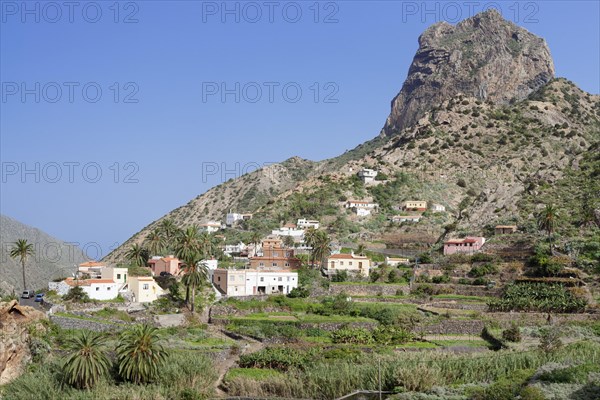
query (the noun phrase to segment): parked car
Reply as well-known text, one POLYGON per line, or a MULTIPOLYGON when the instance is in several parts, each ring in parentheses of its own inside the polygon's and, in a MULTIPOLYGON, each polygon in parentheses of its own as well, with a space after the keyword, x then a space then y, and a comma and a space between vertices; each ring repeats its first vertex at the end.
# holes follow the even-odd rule
POLYGON ((40 293, 36 294, 35 298, 35 302, 43 302, 44 293, 40 293))
POLYGON ((35 291, 31 290, 24 290, 22 293, 21 298, 27 299, 31 298, 35 296, 35 291))

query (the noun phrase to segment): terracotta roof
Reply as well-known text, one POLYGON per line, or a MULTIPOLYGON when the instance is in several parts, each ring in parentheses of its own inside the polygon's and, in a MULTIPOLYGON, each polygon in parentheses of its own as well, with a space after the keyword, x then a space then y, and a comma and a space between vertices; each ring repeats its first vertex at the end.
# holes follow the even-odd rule
POLYGON ((94 279, 80 280, 76 280, 72 278, 68 278, 64 281, 70 286, 89 286, 92 284, 114 284, 115 282, 111 279, 94 279))
POLYGON ((368 259, 368 257, 364 256, 348 254, 344 254, 340 253, 338 254, 331 255, 327 258, 332 259, 368 259))
POLYGON ((86 262, 79 264, 79 266, 84 267, 101 266, 105 266, 106 264, 106 263, 94 261, 90 261, 86 262))

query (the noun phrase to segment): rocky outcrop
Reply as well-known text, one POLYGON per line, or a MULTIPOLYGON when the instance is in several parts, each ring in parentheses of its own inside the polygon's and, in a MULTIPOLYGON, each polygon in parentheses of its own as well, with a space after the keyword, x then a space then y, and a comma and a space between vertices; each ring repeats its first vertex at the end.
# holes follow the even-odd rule
MULTIPOLYGON (((45 314, 30 307, 26 306, 20 306, 16 300, 5 303, 0 303, 0 385, 5 384, 18 377, 22 372, 31 359, 29 327, 39 321, 46 318, 45 314)), ((36 328, 39 331, 45 329, 40 323, 36 328)))
POLYGON ((436 23, 426 30, 419 38, 419 47, 400 93, 393 99, 391 112, 381 133, 389 136, 415 124, 427 111, 456 95, 462 94, 497 103, 505 103, 521 100, 554 78, 554 64, 545 40, 506 20, 495 10, 491 9, 463 21, 454 26, 444 22, 436 23))

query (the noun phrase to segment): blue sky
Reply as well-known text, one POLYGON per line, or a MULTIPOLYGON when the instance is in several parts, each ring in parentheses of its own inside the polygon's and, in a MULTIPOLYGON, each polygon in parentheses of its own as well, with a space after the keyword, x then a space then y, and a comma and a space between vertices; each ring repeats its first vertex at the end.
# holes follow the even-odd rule
MULTIPOLYGON (((67 2, 1 1, 0 79, 2 83, 0 155, 2 163, 0 212, 64 240, 85 244, 91 258, 104 254, 151 222, 217 184, 256 165, 281 161, 295 155, 315 161, 335 156, 379 134, 389 110, 390 102, 400 89, 417 46, 417 37, 427 26, 442 19, 453 23, 487 7, 492 2, 411 2, 391 1, 291 2, 113 1, 79 2, 72 7, 67 2), (217 165, 217 174, 207 174, 217 165)), ((558 76, 568 77, 589 93, 600 93, 600 10, 598 1, 496 2, 505 17, 548 40, 558 76)))

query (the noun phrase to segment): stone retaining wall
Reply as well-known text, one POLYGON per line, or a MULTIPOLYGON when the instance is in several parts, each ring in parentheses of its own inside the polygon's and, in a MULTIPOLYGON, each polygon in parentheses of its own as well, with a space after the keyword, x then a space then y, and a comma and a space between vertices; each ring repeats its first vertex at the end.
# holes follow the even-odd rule
POLYGON ((52 315, 51 314, 50 319, 53 323, 55 323, 63 329, 76 329, 89 330, 99 332, 121 330, 126 328, 126 324, 115 324, 99 322, 76 318, 72 318, 60 316, 52 315))
POLYGON ((484 322, 479 320, 446 320, 435 324, 429 325, 418 325, 413 328, 413 333, 418 333, 442 335, 452 334, 475 335, 480 335, 484 326, 484 322))
POLYGON ((392 296, 401 293, 406 296, 410 291, 409 285, 381 284, 337 284, 331 283, 329 290, 329 294, 334 295, 344 293, 348 294, 350 296, 375 296, 379 295, 384 296, 392 296))

